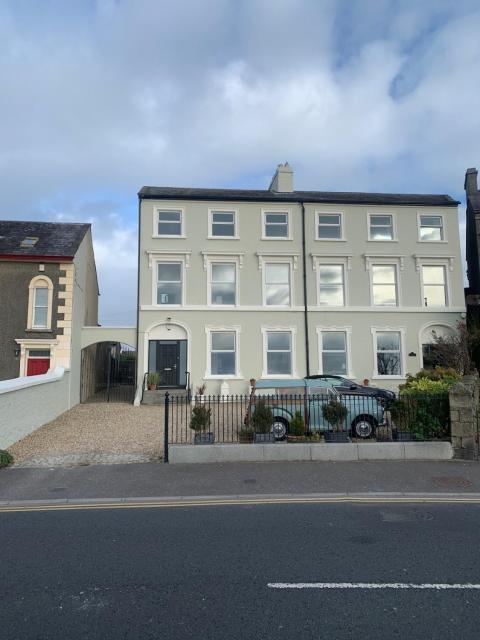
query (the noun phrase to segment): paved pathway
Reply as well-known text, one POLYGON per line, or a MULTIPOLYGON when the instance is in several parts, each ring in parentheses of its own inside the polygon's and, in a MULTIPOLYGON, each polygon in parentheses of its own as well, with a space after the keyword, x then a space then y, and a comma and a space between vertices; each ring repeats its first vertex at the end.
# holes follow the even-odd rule
POLYGON ((163 451, 163 412, 159 407, 149 406, 134 407, 130 404, 80 404, 13 445, 9 450, 14 457, 15 465, 23 467, 52 467, 90 464, 142 462, 161 459, 163 451))

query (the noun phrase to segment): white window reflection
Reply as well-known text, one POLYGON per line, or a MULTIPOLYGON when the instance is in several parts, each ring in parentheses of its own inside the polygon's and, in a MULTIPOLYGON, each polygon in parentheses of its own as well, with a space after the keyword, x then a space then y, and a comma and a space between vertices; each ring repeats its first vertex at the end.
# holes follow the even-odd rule
POLYGON ((266 305, 273 306, 289 306, 291 302, 290 264, 286 263, 265 263, 265 299, 266 305))
POLYGON ((344 283, 344 269, 343 265, 336 265, 331 264, 327 265, 321 265, 318 267, 319 271, 319 304, 327 306, 344 306, 345 302, 344 283))
POLYGON ((167 263, 159 263, 157 269, 157 304, 180 305, 182 302, 182 263, 165 262, 167 263))
POLYGON ((372 288, 373 304, 376 306, 397 306, 398 302, 396 274, 397 273, 395 265, 372 265, 371 268, 372 288))
POLYGON ((236 265, 233 263, 223 264, 215 263, 211 265, 211 304, 216 305, 236 305, 236 265))
POLYGON ((420 215, 420 240, 427 242, 438 242, 444 240, 443 220, 442 216, 436 216, 420 215))
POLYGON ((371 240, 393 240, 393 217, 390 215, 370 215, 369 219, 370 223, 369 232, 371 240))
POLYGON ((446 306, 447 302, 446 287, 446 275, 444 266, 430 266, 424 265, 422 268, 423 292, 424 298, 424 306, 437 306, 441 307, 446 306))

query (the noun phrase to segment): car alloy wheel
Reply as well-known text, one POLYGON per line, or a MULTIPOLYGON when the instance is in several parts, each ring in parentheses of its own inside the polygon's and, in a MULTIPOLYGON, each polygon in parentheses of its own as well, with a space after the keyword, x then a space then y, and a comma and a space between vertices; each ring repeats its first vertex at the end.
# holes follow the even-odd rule
POLYGON ((354 433, 356 437, 364 439, 370 438, 373 434, 374 427, 372 423, 369 419, 365 418, 358 418, 354 425, 354 433))
POLYGON ((287 433, 288 423, 284 419, 280 418, 274 418, 274 421, 272 425, 271 432, 273 433, 276 440, 281 440, 285 439, 287 433))

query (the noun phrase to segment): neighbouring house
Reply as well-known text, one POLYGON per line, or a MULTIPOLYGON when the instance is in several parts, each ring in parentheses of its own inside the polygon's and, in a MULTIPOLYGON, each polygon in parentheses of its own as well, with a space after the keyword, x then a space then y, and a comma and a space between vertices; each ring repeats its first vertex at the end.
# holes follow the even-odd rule
POLYGON ((81 336, 84 325, 98 325, 98 285, 90 224, 11 221, 0 221, 0 380, 43 374, 56 367, 62 367, 70 370, 70 406, 79 403, 81 360, 81 336))
POLYGON ((279 164, 268 190, 144 187, 139 191, 138 353, 136 402, 140 402, 147 372, 160 374, 159 389, 184 389, 206 383, 207 393, 246 393, 250 378, 292 378, 321 373, 338 374, 394 388, 424 365, 429 365, 434 336, 451 332, 465 313, 465 307, 458 219, 458 202, 447 195, 432 195, 294 191, 292 167, 279 164))
POLYGON ((464 187, 466 194, 466 247, 467 273, 469 285, 467 289, 467 302, 469 306, 478 306, 480 303, 480 193, 477 182, 478 178, 478 172, 476 168, 470 168, 466 171, 464 187))

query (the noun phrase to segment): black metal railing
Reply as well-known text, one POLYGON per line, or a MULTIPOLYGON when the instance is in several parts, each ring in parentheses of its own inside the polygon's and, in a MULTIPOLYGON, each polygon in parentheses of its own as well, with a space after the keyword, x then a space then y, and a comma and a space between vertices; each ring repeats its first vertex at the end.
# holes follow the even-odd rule
POLYGON ((243 443, 263 441, 356 441, 375 439, 379 441, 414 440, 450 440, 450 419, 448 394, 437 396, 405 396, 387 403, 381 398, 357 394, 332 395, 331 391, 326 390, 325 394, 254 395, 200 396, 189 397, 166 393, 164 409, 165 437, 167 444, 218 443, 243 443), (255 417, 261 404, 265 405, 268 425, 255 417), (334 402, 329 411, 324 407, 334 402))

